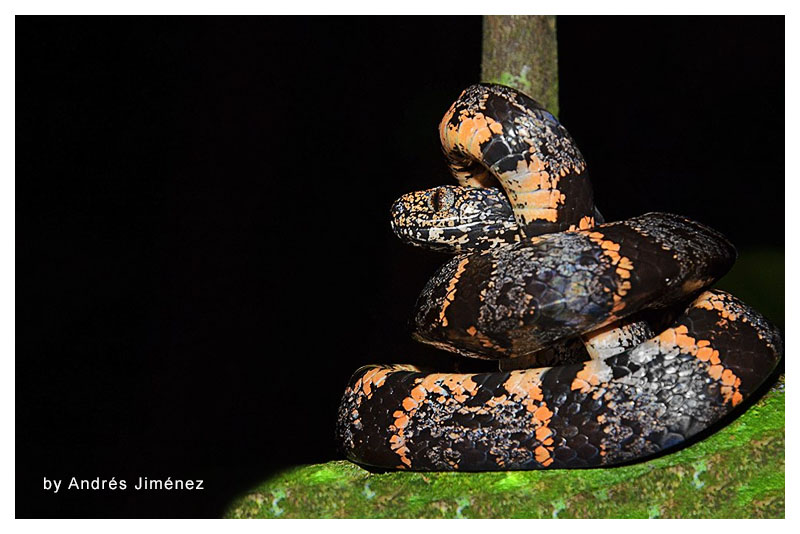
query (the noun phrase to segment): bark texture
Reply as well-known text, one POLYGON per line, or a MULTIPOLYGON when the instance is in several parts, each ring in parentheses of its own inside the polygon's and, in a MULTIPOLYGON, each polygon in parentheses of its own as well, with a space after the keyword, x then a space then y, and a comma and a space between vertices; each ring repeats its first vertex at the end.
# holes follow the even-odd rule
POLYGON ((498 83, 518 89, 539 102, 554 115, 558 116, 558 71, 556 25, 556 16, 484 16, 483 25, 482 80, 486 82, 498 83))

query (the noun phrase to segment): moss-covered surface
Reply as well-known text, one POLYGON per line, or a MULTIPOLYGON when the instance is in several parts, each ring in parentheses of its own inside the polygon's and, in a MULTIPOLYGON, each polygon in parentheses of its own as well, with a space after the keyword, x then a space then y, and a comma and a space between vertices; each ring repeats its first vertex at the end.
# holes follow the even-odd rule
POLYGON ((691 518, 783 518, 785 513, 784 480, 784 384, 782 379, 769 393, 733 423, 706 439, 680 451, 647 462, 610 469, 483 473, 411 473, 403 472, 371 473, 347 461, 296 467, 275 476, 233 502, 226 513, 229 518, 538 518, 691 518))

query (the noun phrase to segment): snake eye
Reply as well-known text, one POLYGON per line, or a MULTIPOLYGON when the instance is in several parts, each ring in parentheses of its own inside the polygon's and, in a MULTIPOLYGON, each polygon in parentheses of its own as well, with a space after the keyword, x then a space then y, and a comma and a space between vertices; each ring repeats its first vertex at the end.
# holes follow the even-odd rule
POLYGON ((431 208, 436 212, 448 209, 452 206, 454 200, 452 191, 444 187, 442 188, 437 188, 430 197, 431 208))

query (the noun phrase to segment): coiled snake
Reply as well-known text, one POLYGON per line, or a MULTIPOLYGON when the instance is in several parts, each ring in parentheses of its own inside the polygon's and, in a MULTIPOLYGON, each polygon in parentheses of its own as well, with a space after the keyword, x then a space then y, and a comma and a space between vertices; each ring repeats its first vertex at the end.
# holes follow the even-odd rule
POLYGON ((426 373, 407 365, 373 365, 360 368, 351 379, 340 404, 336 431, 338 443, 349 460, 382 468, 472 471, 606 466, 645 458, 675 446, 720 420, 753 392, 775 369, 784 351, 780 334, 766 319, 731 294, 707 289, 733 265, 736 250, 719 232, 678 215, 651 213, 620 222, 604 223, 595 208, 584 159, 564 127, 536 102, 511 88, 481 83, 466 89, 443 117, 439 135, 457 185, 406 194, 391 208, 394 233, 407 243, 456 254, 430 280, 417 300, 414 338, 469 357, 500 360, 501 371, 488 373, 426 373), (667 321, 658 335, 652 335, 647 319, 654 324, 667 321))

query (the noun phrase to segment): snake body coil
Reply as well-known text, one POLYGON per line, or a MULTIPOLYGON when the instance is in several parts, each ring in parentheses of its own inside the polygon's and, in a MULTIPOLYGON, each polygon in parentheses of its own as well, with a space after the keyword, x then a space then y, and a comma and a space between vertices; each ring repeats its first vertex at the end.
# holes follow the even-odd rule
POLYGON ((439 133, 458 186, 409 193, 394 203, 391 222, 398 237, 411 244, 458 254, 432 277, 418 299, 414 321, 416 339, 468 357, 499 360, 504 371, 489 373, 425 373, 406 365, 364 366, 353 375, 339 407, 336 438, 347 457, 362 464, 386 468, 469 471, 604 466, 645 458, 675 446, 720 420, 752 393, 778 365, 783 349, 779 332, 755 311, 728 293, 706 289, 725 273, 735 261, 735 249, 719 232, 678 215, 652 213, 620 222, 594 225, 602 220, 594 206, 585 161, 563 126, 531 99, 507 87, 481 84, 468 88, 444 116, 439 133), (644 318, 650 309, 673 319, 667 328, 654 336, 644 318))

